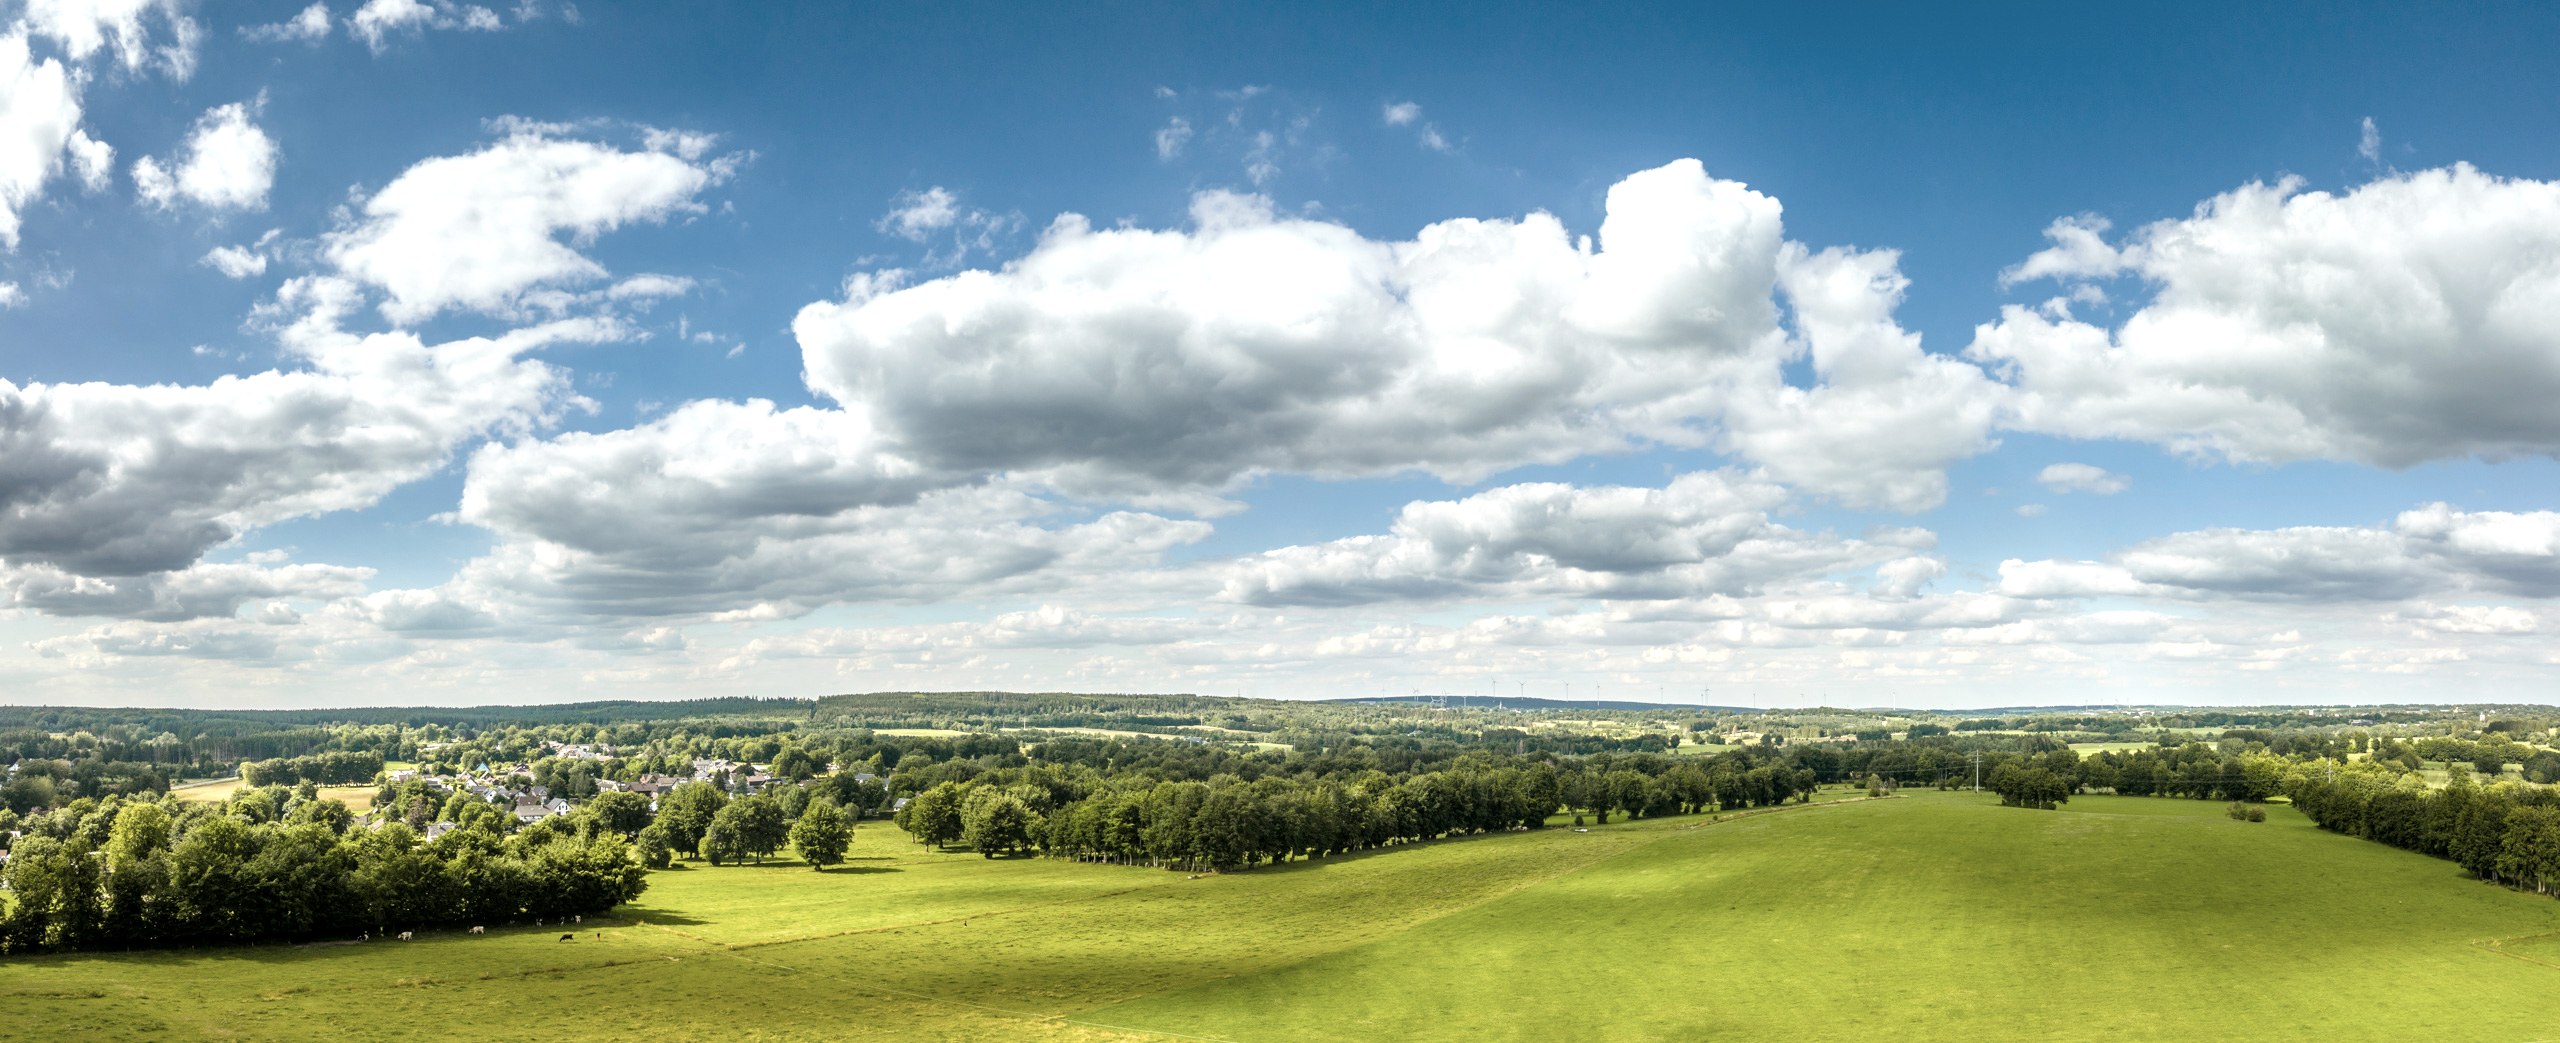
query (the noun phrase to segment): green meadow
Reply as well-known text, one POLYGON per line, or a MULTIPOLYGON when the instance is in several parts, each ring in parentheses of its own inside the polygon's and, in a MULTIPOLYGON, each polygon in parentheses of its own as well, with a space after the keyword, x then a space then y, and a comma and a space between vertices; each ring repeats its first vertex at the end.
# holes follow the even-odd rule
POLYGON ((2282 806, 2260 825, 2228 820, 2217 802, 2081 796, 2054 813, 1998 807, 1989 794, 1914 792, 1715 819, 1696 816, 1455 840, 1199 879, 1164 871, 923 851, 886 824, 864 823, 848 866, 818 874, 795 862, 658 872, 641 902, 573 927, 496 927, 395 941, 27 958, 0 963, 0 1035, 30 1038, 442 1038, 550 1033, 611 1038, 1211 1040, 1754 1039, 2545 1039, 2560 1035, 2560 902, 2469 882, 2449 863, 2321 832, 2282 806))

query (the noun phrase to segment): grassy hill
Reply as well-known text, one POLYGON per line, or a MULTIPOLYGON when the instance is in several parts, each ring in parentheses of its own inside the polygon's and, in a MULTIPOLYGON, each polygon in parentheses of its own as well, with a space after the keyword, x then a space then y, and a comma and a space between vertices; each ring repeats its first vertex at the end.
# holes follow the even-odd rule
POLYGON ((799 864, 664 871, 623 923, 511 929, 359 944, 26 959, 0 964, 0 1037, 441 1038, 518 1032, 528 1024, 602 1037, 1215 1040, 1665 1038, 1910 1039, 2547 1038, 2560 991, 2560 903, 2468 882, 2449 864, 2316 831, 2287 809, 2256 825, 2228 820, 2215 803, 2084 797, 2053 813, 1997 808, 1986 795, 1921 793, 1724 819, 1669 819, 1463 840, 1215 878, 1053 861, 1004 863, 916 849, 891 827, 866 823, 850 870, 815 875, 799 864))

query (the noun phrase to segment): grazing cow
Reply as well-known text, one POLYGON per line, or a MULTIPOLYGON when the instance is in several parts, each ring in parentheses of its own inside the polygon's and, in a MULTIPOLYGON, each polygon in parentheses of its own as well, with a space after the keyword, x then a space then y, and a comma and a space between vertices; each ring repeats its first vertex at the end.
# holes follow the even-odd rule
POLYGON ((403 931, 398 936, 399 940, 406 942, 413 940, 413 932, 407 931, 403 931))
POLYGON ((485 934, 485 927, 481 926, 474 926, 469 929, 469 934, 485 934))
POLYGON ((358 940, 360 942, 365 942, 369 941, 370 936, 367 932, 366 934, 360 934, 358 940))
POLYGON ((574 935, 570 934, 563 934, 558 940, 561 942, 569 942, 574 940, 574 935))
POLYGON ((573 923, 583 924, 583 915, 577 915, 573 917, 573 923))

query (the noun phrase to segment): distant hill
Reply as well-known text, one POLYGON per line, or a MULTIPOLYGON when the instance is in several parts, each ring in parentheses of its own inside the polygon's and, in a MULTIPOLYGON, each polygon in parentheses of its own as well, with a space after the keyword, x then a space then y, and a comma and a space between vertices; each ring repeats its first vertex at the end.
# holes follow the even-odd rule
MULTIPOLYGON (((1449 696, 1444 699, 1452 707, 1486 707, 1515 710, 1686 710, 1732 712, 1760 712, 1758 708, 1699 704, 1606 700, 1567 700, 1524 697, 1449 696)), ((1443 701, 1443 697, 1410 695, 1327 699, 1320 702, 1355 704, 1435 704, 1443 701)))

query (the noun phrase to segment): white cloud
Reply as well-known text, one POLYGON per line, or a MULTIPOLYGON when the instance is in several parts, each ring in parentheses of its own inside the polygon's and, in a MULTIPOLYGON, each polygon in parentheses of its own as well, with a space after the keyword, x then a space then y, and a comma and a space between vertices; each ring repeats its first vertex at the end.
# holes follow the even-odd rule
POLYGON ((73 168, 86 191, 93 193, 104 191, 111 182, 114 151, 107 143, 90 138, 84 131, 74 129, 65 147, 73 168))
POLYGON ((1154 133, 1154 143, 1157 156, 1161 160, 1170 160, 1179 156, 1194 134, 1191 124, 1177 115, 1169 119, 1168 123, 1154 133))
POLYGON ((129 72, 156 70, 182 81, 192 73, 200 30, 184 13, 184 0, 28 0, 9 21, 0 24, 0 251, 14 251, 19 244, 25 212, 42 199, 47 182, 67 169, 91 192, 105 190, 111 176, 114 149, 84 132, 81 92, 98 74, 92 62, 110 54, 129 72), (58 53, 37 55, 36 42, 43 41, 58 53))
POLYGON ((2042 233, 2053 245, 2028 257, 2025 261, 2002 271, 1999 282, 2005 287, 2042 279, 2074 279, 2109 278, 2121 272, 2128 261, 2122 254, 2104 241, 2103 235, 2112 225, 2102 217, 2086 214, 2056 219, 2042 233))
POLYGON ((26 0, 22 24, 29 33, 54 40, 73 63, 86 63, 101 50, 110 51, 126 71, 156 69, 182 81, 191 76, 202 29, 185 14, 186 0, 26 0))
POLYGON ((471 460, 458 519, 499 533, 499 548, 467 568, 457 585, 545 616, 737 615, 747 619, 790 616, 836 602, 923 599, 1037 588, 1060 576, 1114 572, 1152 564, 1166 549, 1207 535, 1207 525, 1121 512, 1079 521, 1057 519, 1059 508, 1001 484, 976 484, 919 466, 890 453, 856 413, 807 407, 779 411, 769 402, 698 401, 634 429, 484 447, 471 460))
POLYGON ((1806 250, 1791 243, 1780 257, 1779 278, 1800 332, 1794 349, 1808 353, 1819 384, 1792 387, 1774 367, 1755 372, 1751 393, 1737 396, 1728 413, 1725 446, 1760 464, 1773 477, 1853 505, 1910 511, 1932 508, 1946 498, 1945 466, 1991 448, 1989 433, 2004 392, 1973 365, 1923 351, 1919 337, 1900 328, 1892 316, 1907 286, 1893 251, 1806 250))
POLYGON ((175 625, 128 622, 105 624, 74 635, 47 639, 32 644, 39 655, 67 660, 76 666, 97 666, 121 657, 179 657, 195 659, 257 661, 274 660, 280 649, 276 637, 254 626, 223 620, 199 620, 175 625))
POLYGON ((2026 503, 2014 508, 2014 513, 2019 517, 2031 519, 2041 517, 2049 512, 2049 506, 2041 503, 2026 503))
POLYGON ((2369 163, 2380 163, 2382 141, 2376 122, 2368 115, 2361 120, 2358 148, 2358 154, 2369 163))
POLYGON ((694 279, 655 273, 644 273, 618 281, 606 291, 607 298, 613 300, 643 300, 679 296, 692 291, 695 285, 694 279))
POLYGON ((62 616, 109 616, 163 622, 234 616, 250 602, 279 598, 332 599, 361 593, 374 574, 373 569, 320 565, 269 565, 199 562, 183 568, 128 576, 84 576, 50 565, 0 566, 0 589, 15 608, 62 616))
POLYGON ((1418 501, 1405 506, 1389 533, 1269 551, 1240 560, 1224 570, 1223 599, 1261 605, 1347 605, 1381 601, 1546 595, 1654 599, 1749 593, 1771 583, 1866 567, 1907 557, 1909 537, 1883 545, 1795 531, 1771 521, 1766 512, 1785 498, 1777 487, 1717 473, 1692 473, 1661 489, 1576 487, 1552 483, 1506 486, 1455 501, 1418 501))
POLYGON ((483 6, 458 4, 445 0, 368 0, 347 20, 348 32, 378 54, 386 49, 390 38, 396 35, 414 35, 432 29, 458 29, 474 31, 493 31, 503 28, 503 22, 495 12, 483 6))
POLYGON ((1434 124, 1421 121, 1422 109, 1419 104, 1411 101, 1386 104, 1382 109, 1382 119, 1385 125, 1392 127, 1414 127, 1418 143, 1430 150, 1444 153, 1452 151, 1453 147, 1434 124))
POLYGON ((199 262, 213 268, 232 279, 245 279, 262 275, 269 264, 266 256, 248 247, 234 246, 213 247, 199 262))
POLYGON ((907 287, 892 273, 856 278, 843 301, 809 305, 794 322, 812 389, 870 415, 902 454, 941 471, 1034 473, 1078 495, 1145 495, 1223 488, 1264 471, 1339 476, 1420 471, 1467 482, 1522 463, 1559 461, 1647 444, 1704 446, 1733 399, 1767 400, 1744 417, 1736 407, 1732 447, 1786 479, 1908 506, 1941 494, 1941 477, 1900 475, 1978 448, 1987 407, 1954 401, 1955 421, 1926 413, 1985 387, 1970 365, 1924 355, 1883 316, 1900 290, 1888 256, 1814 254, 1788 284, 1801 312, 1819 317, 1809 348, 1829 384, 1810 393, 1784 388, 1780 369, 1793 351, 1772 302, 1783 250, 1777 202, 1686 161, 1631 176, 1612 188, 1596 248, 1542 212, 1517 220, 1445 220, 1402 242, 1367 239, 1340 225, 1274 215, 1267 200, 1215 191, 1196 196, 1190 230, 1098 229, 1074 214, 1057 219, 1029 254, 995 272, 971 271, 907 287), (1821 430, 1843 421, 1815 409, 1876 410, 1877 439, 1850 446, 1825 441, 1821 430), (1872 458, 1823 464, 1823 452, 1872 458))
POLYGON ((2560 512, 2463 512, 2441 503, 2400 513, 2387 527, 2308 526, 2269 530, 2214 529, 2180 533, 2134 545, 2103 562, 2007 561, 2000 567, 2002 594, 2027 598, 2135 596, 2174 598, 2233 598, 2329 602, 2392 601, 2439 594, 2468 592, 2539 598, 2560 597, 2560 512))
POLYGON ((183 201, 214 209, 264 209, 275 172, 278 150, 275 140, 251 120, 252 104, 235 103, 208 110, 194 125, 173 168, 148 155, 136 161, 132 172, 139 194, 150 204, 166 209, 183 201))
MULTIPOLYGON (((0 248, 13 250, 18 246, 24 211, 42 198, 45 184, 64 168, 64 153, 75 141, 88 142, 79 129, 82 113, 74 74, 56 59, 35 60, 24 32, 0 32, 0 248)), ((74 152, 85 180, 93 151, 74 152)), ((83 150, 102 146, 84 145, 83 150)))
POLYGON ((892 209, 874 224, 877 231, 928 247, 925 263, 930 268, 958 267, 974 253, 989 253, 1024 225, 1020 214, 1002 214, 962 204, 957 194, 937 185, 926 190, 901 192, 892 209))
POLYGON ((2538 632, 2540 619, 2536 613, 2518 607, 2501 605, 2444 605, 2421 603, 2386 615, 2386 621, 2408 622, 2422 633, 2515 636, 2538 632))
POLYGON ((2130 479, 2093 465, 2066 461, 2047 466, 2038 473, 2036 480, 2050 490, 2058 494, 2085 493, 2102 496, 2113 495, 2130 487, 2130 479))
MULTIPOLYGON (((602 265, 572 246, 626 224, 702 211, 697 194, 728 176, 730 160, 689 161, 676 151, 624 151, 595 142, 561 138, 554 127, 509 123, 506 137, 475 152, 420 161, 359 204, 349 223, 325 236, 324 255, 346 275, 388 292, 381 312, 395 323, 416 323, 453 308, 507 315, 524 310, 530 290, 598 281, 608 274, 602 265)), ((681 139, 663 139, 667 149, 681 149, 681 139)))
POLYGON ((1942 559, 1924 556, 1909 556, 1889 561, 1876 567, 1877 583, 1868 591, 1873 595, 1892 598, 1909 598, 1917 596, 1923 587, 1947 574, 1949 568, 1942 559))
POLYGON ((270 262, 270 250, 281 235, 281 229, 270 229, 253 242, 242 246, 222 246, 213 248, 199 262, 235 280, 251 278, 264 274, 270 262))
POLYGON ((15 282, 0 282, 0 310, 18 307, 24 303, 26 295, 22 288, 15 282))
POLYGON ((1992 365, 2017 386, 2017 423, 2027 429, 2076 437, 2143 439, 2192 455, 2251 461, 2337 459, 2393 467, 2473 455, 2492 458, 2560 453, 2560 296, 2560 183, 2498 178, 2459 166, 2382 177, 2344 194, 2304 191, 2299 181, 2249 185, 2207 201, 2193 217, 2147 225, 2118 248, 2087 238, 2056 237, 2065 259, 2028 263, 2020 278, 2135 272, 2154 287, 2152 299, 2115 330, 2012 306, 1978 332, 1967 354, 1992 365))
POLYGON ((288 519, 365 507, 397 487, 440 469, 466 439, 549 422, 572 398, 562 374, 522 355, 546 344, 611 337, 617 331, 578 321, 430 346, 405 332, 359 336, 336 332, 333 319, 347 307, 348 290, 297 279, 282 296, 312 313, 284 332, 288 350, 311 363, 309 368, 224 377, 207 385, 0 384, 0 561, 19 567, 49 566, 76 576, 106 578, 177 572, 246 531, 288 519))
POLYGON ((278 23, 241 27, 239 31, 242 37, 251 41, 268 43, 291 42, 317 43, 329 36, 333 22, 326 2, 314 2, 289 19, 278 23))

